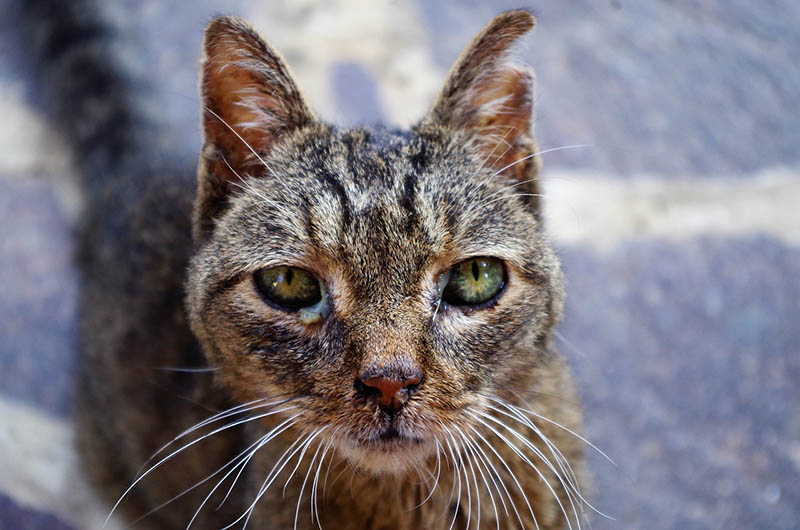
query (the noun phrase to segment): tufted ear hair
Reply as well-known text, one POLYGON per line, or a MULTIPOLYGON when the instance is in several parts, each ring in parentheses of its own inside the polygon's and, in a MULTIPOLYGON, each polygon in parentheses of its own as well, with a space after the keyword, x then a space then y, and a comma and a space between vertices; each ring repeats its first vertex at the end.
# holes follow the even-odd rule
POLYGON ((224 210, 231 192, 240 181, 266 174, 268 170, 263 161, 266 155, 283 136, 312 123, 315 119, 283 58, 244 21, 233 17, 219 17, 212 21, 205 33, 201 86, 203 113, 204 143, 199 166, 197 202, 195 208, 195 237, 209 230, 214 217, 224 210))
MULTIPOLYGON (((501 176, 518 182, 531 181, 521 185, 525 193, 538 194, 538 183, 534 180, 538 173, 539 163, 532 131, 534 75, 530 68, 512 62, 509 58, 509 51, 514 43, 535 27, 535 17, 522 9, 503 13, 491 21, 470 43, 452 68, 436 101, 420 127, 431 125, 444 126, 463 134, 467 142, 475 147, 485 161, 485 166, 493 169, 501 176)), ((528 202, 538 206, 535 195, 528 202)))

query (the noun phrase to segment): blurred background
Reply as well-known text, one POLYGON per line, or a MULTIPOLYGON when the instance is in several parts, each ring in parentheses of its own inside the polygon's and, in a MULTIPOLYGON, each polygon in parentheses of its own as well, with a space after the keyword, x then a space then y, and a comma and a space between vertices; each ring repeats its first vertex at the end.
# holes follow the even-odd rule
MULTIPOLYGON (((167 2, 125 0, 103 3, 119 32, 119 56, 139 78, 157 87, 150 105, 168 127, 172 157, 190 168, 200 146, 199 113, 196 84, 203 27, 214 13, 248 17, 285 55, 319 115, 340 123, 381 122, 408 125, 422 116, 462 48, 498 11, 529 6, 538 16, 538 28, 517 53, 537 70, 537 135, 542 149, 581 145, 543 155, 546 218, 569 281, 567 313, 558 341, 578 375, 585 403, 586 437, 616 461, 616 467, 589 449, 593 503, 616 520, 593 517, 593 528, 736 529, 800 529, 800 99, 800 3, 792 0, 761 2, 731 0, 508 2, 503 0, 448 2, 407 1, 167 2)), ((73 234, 80 199, 70 184, 70 157, 45 118, 41 97, 12 17, 0 21, 0 348, 0 528, 95 529, 105 515, 83 483, 71 446, 70 410, 76 354, 77 292, 73 234)), ((11 0, 0 0, 0 12, 7 13, 11 0)))

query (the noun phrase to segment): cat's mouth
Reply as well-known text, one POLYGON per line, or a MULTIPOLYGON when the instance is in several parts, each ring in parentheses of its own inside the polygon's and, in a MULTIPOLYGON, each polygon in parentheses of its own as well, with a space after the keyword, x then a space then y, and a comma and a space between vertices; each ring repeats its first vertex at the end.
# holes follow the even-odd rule
POLYGON ((432 444, 424 438, 411 435, 401 432, 392 424, 381 429, 371 437, 365 439, 353 440, 349 443, 345 443, 341 449, 343 454, 353 463, 369 471, 377 473, 391 473, 402 472, 425 460, 431 451, 432 444))
POLYGON ((393 426, 389 426, 382 430, 375 439, 368 441, 366 445, 378 446, 388 446, 400 444, 417 445, 422 444, 424 440, 417 437, 412 437, 402 434, 393 426))

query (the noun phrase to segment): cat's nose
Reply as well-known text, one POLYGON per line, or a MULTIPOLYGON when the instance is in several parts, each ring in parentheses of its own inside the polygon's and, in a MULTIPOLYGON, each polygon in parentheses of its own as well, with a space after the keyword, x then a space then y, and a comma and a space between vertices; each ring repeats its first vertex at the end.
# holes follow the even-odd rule
POLYGON ((399 376, 380 375, 356 379, 355 387, 356 391, 361 397, 374 399, 383 412, 391 415, 397 413, 408 401, 411 395, 418 388, 422 381, 421 373, 405 376, 399 376))

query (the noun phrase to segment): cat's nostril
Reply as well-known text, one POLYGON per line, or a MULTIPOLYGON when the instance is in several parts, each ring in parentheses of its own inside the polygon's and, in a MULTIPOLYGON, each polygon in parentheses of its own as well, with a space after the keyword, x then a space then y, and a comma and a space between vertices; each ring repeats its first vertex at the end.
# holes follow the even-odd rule
POLYGON ((362 379, 360 378, 355 381, 355 390, 362 397, 375 399, 382 410, 387 413, 392 414, 400 410, 406 403, 410 397, 418 388, 422 381, 421 377, 415 376, 409 377, 401 380, 393 378, 380 376, 362 379))
POLYGON ((380 389, 368 386, 359 379, 355 379, 354 388, 357 394, 361 397, 380 397, 380 389))

